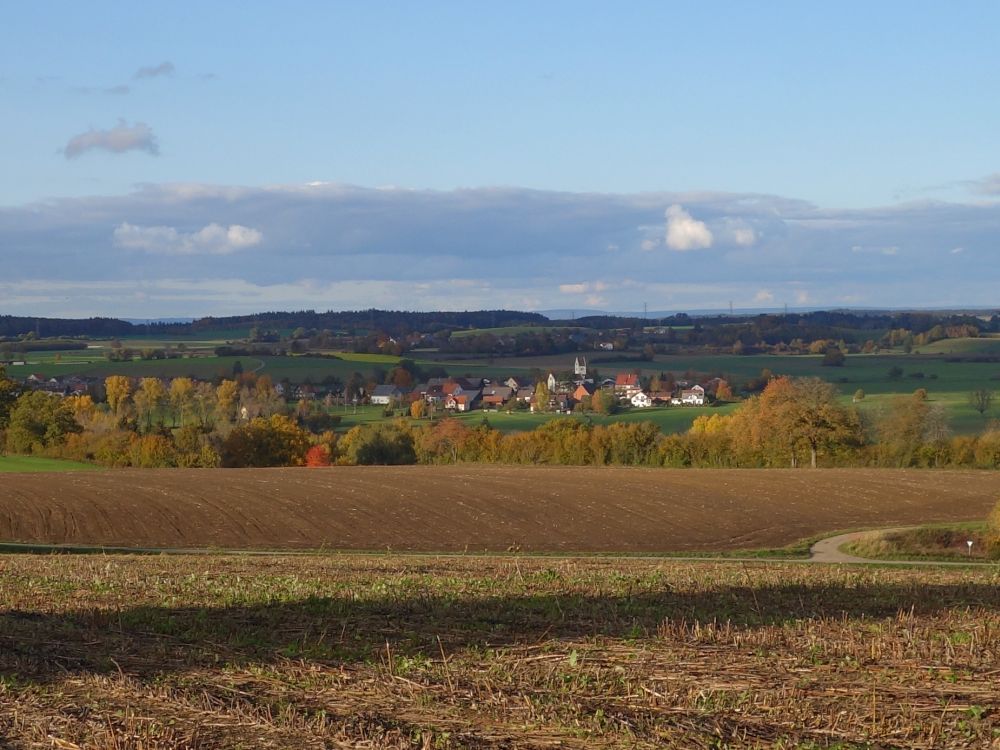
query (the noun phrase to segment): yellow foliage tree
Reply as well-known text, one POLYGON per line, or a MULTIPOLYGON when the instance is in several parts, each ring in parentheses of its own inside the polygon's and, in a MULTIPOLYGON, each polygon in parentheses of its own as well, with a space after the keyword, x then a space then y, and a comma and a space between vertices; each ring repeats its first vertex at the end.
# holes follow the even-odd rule
POLYGON ((126 407, 131 393, 131 383, 127 377, 119 375, 113 375, 106 378, 104 382, 107 401, 113 413, 118 417, 126 407))

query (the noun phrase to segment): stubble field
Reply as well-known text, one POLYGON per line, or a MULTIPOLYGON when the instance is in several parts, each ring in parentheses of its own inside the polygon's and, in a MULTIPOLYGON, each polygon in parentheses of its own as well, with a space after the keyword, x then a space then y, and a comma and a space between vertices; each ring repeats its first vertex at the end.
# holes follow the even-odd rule
POLYGON ((993 569, 921 571, 754 563, 701 563, 642 560, 375 556, 249 557, 60 555, 0 557, 0 747, 86 749, 238 748, 704 748, 990 748, 996 740, 1000 702, 1000 576, 993 569))
POLYGON ((863 527, 983 520, 997 499, 998 486, 994 472, 894 470, 683 470, 583 467, 518 467, 470 464, 453 466, 339 467, 324 469, 196 470, 128 470, 4 475, 0 481, 0 542, 163 548, 307 549, 448 552, 656 553, 736 550, 784 546, 817 534, 863 527))

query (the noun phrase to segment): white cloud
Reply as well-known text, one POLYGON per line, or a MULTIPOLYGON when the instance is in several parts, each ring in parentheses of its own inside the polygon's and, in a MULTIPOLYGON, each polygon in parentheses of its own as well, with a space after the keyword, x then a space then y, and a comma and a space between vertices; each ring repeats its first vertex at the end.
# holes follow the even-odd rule
POLYGON ((141 79, 172 75, 175 71, 175 67, 171 61, 166 61, 154 66, 144 66, 139 68, 134 75, 134 79, 141 79))
POLYGON ((210 224, 195 232, 183 234, 173 227, 165 226, 137 226, 124 222, 115 228, 113 235, 115 246, 154 254, 173 255, 225 255, 260 244, 264 235, 258 230, 236 224, 225 227, 215 223, 210 224))
POLYGON ((149 125, 140 121, 130 126, 124 120, 120 120, 117 126, 105 130, 91 129, 70 138, 63 151, 67 159, 74 159, 91 150, 101 150, 113 153, 124 153, 130 151, 144 151, 154 156, 160 154, 156 137, 149 125))
POLYGON ((736 244, 742 246, 750 246, 754 244, 756 240, 756 236, 754 230, 750 228, 738 228, 733 231, 733 239, 736 244))
POLYGON ((754 298, 754 302, 774 302, 774 294, 770 290, 766 289, 761 289, 756 292, 754 298))
POLYGON ((644 251, 651 251, 658 247, 660 243, 658 239, 647 238, 643 240, 640 245, 640 249, 644 251))
POLYGON ((675 204, 667 208, 665 214, 667 219, 666 238, 666 245, 671 249, 679 251, 710 248, 713 243, 713 235, 705 223, 695 219, 681 205, 675 204))
POLYGON ((810 296, 807 290, 797 290, 795 293, 795 302, 800 305, 804 305, 810 301, 810 296))
POLYGON ((950 254, 960 254, 964 252, 964 247, 956 247, 950 250, 950 254))
POLYGON ((593 282, 587 282, 563 284, 558 285, 559 291, 564 294, 586 294, 594 292, 600 293, 605 291, 609 288, 606 282, 598 280, 593 282))

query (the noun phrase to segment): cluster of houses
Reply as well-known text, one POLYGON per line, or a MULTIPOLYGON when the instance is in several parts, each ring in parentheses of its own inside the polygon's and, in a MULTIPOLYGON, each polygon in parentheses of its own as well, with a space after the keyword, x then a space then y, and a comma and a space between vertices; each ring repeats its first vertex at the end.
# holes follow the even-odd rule
POLYGON ((33 373, 26 378, 24 382, 29 389, 45 391, 60 396, 75 396, 87 394, 89 389, 96 381, 76 376, 70 376, 65 378, 47 377, 33 373))
MULTIPOLYGON (((494 410, 516 408, 570 413, 576 405, 592 398, 598 391, 613 393, 620 403, 635 408, 648 408, 654 406, 700 406, 706 403, 706 386, 711 391, 713 383, 695 384, 680 380, 675 391, 653 391, 643 389, 638 372, 620 372, 614 377, 597 381, 588 375, 586 358, 578 357, 574 363, 571 377, 559 378, 550 371, 543 385, 525 376, 511 376, 504 379, 477 379, 465 377, 430 378, 425 382, 406 388, 393 385, 377 385, 368 395, 368 401, 375 405, 394 406, 423 401, 431 408, 465 413, 475 409, 494 410)), ((59 378, 33 374, 24 379, 26 387, 63 396, 84 395, 98 382, 94 379, 75 376, 59 378)), ((314 399, 329 391, 324 388, 307 384, 296 385, 279 383, 274 386, 278 396, 293 400, 314 399)))
POLYGON ((700 406, 706 402, 706 389, 701 385, 680 381, 680 391, 645 392, 641 386, 638 373, 618 373, 615 378, 609 378, 596 382, 588 376, 586 358, 578 357, 574 363, 572 380, 559 380, 551 371, 546 378, 544 392, 547 396, 547 404, 541 406, 537 397, 540 386, 524 376, 512 376, 502 380, 456 378, 433 378, 407 389, 392 385, 377 385, 369 398, 371 404, 386 405, 404 404, 422 400, 430 406, 458 412, 466 412, 478 408, 490 410, 527 405, 531 411, 538 409, 560 412, 570 412, 579 403, 591 398, 600 390, 613 392, 620 402, 636 408, 647 408, 655 405, 700 406))

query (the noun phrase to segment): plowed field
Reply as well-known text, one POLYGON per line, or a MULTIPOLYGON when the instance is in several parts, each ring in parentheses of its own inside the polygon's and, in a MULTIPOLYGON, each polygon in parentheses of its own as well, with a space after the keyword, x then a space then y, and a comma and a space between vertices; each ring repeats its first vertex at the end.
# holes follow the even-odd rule
POLYGON ((0 478, 0 541, 12 542, 122 546, 441 551, 608 552, 641 553, 727 550, 782 546, 815 534, 849 528, 982 519, 1000 495, 1000 476, 993 472, 876 470, 698 470, 463 465, 444 467, 338 467, 325 469, 216 470, 130 470, 51 474, 8 474, 0 478))

